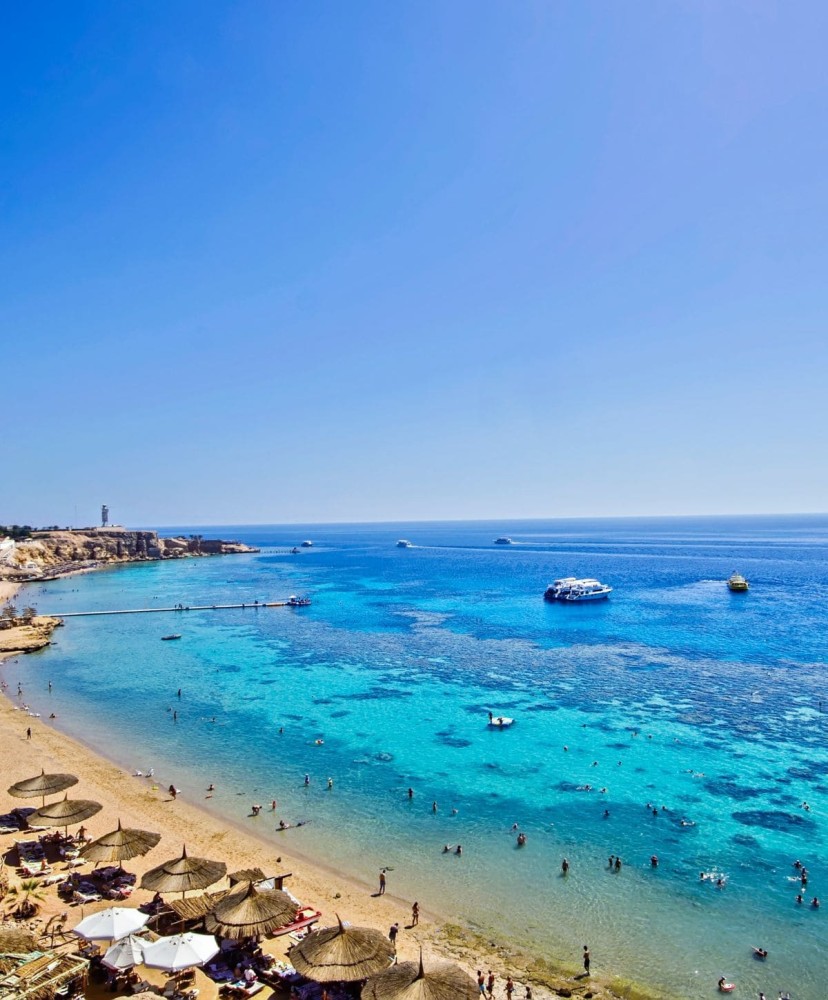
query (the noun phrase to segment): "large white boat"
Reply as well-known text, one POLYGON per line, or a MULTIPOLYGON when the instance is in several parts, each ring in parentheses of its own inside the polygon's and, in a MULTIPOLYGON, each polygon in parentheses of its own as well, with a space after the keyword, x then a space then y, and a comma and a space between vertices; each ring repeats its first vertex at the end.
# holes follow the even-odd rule
POLYGON ((571 602, 590 601, 607 599, 613 588, 596 580, 583 580, 577 582, 566 595, 565 600, 571 602))
POLYGON ((745 577, 737 572, 734 571, 727 581, 727 586, 731 592, 745 592, 749 590, 749 584, 745 577))
POLYGON ((562 600, 594 600, 604 598, 612 592, 612 588, 593 578, 584 578, 566 577, 554 581, 545 589, 544 598, 549 601, 562 600))
POLYGON ((547 587, 544 593, 544 599, 551 601, 560 599, 568 593, 573 585, 579 582, 577 578, 573 577, 568 577, 555 580, 547 587))
POLYGON ((413 547, 412 543, 408 540, 404 539, 399 539, 396 544, 396 547, 401 548, 409 548, 413 547))

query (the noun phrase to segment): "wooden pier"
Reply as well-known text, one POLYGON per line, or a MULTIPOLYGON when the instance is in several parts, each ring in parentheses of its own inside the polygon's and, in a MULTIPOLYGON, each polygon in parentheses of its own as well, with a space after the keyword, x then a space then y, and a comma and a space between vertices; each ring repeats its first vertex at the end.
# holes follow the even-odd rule
POLYGON ((273 602, 258 602, 237 604, 194 606, 188 605, 176 607, 143 608, 133 609, 104 610, 62 613, 58 612, 48 612, 49 617, 62 618, 68 618, 94 616, 105 616, 131 614, 166 613, 181 613, 191 611, 204 611, 242 609, 254 609, 292 606, 288 600, 273 602))

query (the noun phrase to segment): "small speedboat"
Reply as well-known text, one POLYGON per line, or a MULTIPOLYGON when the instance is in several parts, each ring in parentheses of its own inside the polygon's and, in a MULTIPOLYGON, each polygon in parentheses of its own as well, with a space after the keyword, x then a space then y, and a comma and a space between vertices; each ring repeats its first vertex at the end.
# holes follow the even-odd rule
POLYGON ((514 544, 513 539, 507 536, 502 536, 494 539, 494 544, 503 545, 509 545, 514 544))
POLYGON ((288 598, 287 605, 291 607, 303 607, 311 605, 311 601, 309 598, 292 595, 288 598))
POLYGON ((161 637, 162 641, 168 641, 177 640, 182 638, 182 634, 170 634, 161 637))
POLYGON ((312 547, 313 545, 313 541, 309 540, 305 540, 301 542, 301 546, 304 547, 312 547))
POLYGON ((396 547, 401 548, 409 548, 413 547, 412 543, 406 539, 401 539, 396 542, 396 547))

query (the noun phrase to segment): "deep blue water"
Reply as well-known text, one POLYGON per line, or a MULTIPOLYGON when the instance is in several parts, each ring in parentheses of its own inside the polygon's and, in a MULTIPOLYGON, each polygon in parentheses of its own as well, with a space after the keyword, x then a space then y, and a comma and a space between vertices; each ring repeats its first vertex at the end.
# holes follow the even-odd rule
MULTIPOLYGON (((390 864, 389 889, 490 930, 520 938, 540 951, 577 962, 581 944, 589 941, 596 973, 616 972, 691 997, 710 996, 721 973, 737 980, 740 995, 789 989, 797 1000, 824 998, 828 973, 823 912, 795 904, 794 858, 808 864, 807 901, 828 887, 828 753, 824 707, 828 613, 828 516, 376 525, 221 527, 200 534, 238 538, 262 546, 261 554, 125 567, 51 583, 27 596, 43 611, 273 600, 295 592, 313 597, 312 607, 69 620, 52 649, 3 668, 13 686, 19 678, 35 711, 58 710, 61 724, 129 766, 154 767, 164 784, 173 779, 196 802, 208 780, 220 786, 212 806, 240 819, 253 801, 280 800, 279 816, 310 823, 274 837, 275 844, 323 858, 373 883, 379 866, 390 864), (541 596, 550 579, 571 574, 596 576, 615 587, 609 602, 550 606, 541 596), (517 718, 513 729, 495 733, 486 727, 488 709, 517 718), (736 568, 751 581, 748 595, 730 594, 723 581, 736 568), (528 835, 527 847, 517 850, 511 828, 516 821, 528 835), (724 888, 698 878, 701 871, 725 874, 724 888), (767 964, 752 960, 753 943, 771 951, 767 964), (618 875, 605 868, 611 852, 625 861, 618 875), (295 556, 285 551, 306 537, 315 545, 295 556), (461 842, 464 856, 442 855, 441 846, 461 842), (158 641, 169 630, 183 633, 180 643, 158 641), (510 534, 516 545, 494 546, 499 534, 510 534), (567 879, 558 874, 563 855, 572 863, 567 879), (399 537, 411 539, 414 549, 396 549, 399 537)), ((263 833, 273 829, 265 814, 250 823, 263 833)))

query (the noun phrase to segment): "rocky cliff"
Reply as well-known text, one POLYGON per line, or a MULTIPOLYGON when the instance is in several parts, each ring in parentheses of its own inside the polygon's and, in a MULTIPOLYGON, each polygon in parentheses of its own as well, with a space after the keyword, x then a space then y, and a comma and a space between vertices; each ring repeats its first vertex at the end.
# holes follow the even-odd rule
POLYGON ((49 645, 53 630, 63 624, 59 618, 44 616, 37 616, 25 624, 16 624, 9 627, 0 629, 0 658, 34 652, 49 645))
POLYGON ((155 531, 135 531, 118 528, 36 532, 28 539, 13 541, 9 539, 0 540, 0 578, 21 581, 45 579, 78 570, 115 563, 253 552, 258 550, 238 542, 204 539, 199 536, 161 538, 155 531))

